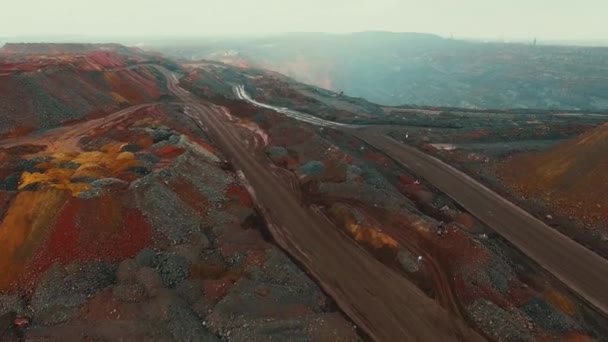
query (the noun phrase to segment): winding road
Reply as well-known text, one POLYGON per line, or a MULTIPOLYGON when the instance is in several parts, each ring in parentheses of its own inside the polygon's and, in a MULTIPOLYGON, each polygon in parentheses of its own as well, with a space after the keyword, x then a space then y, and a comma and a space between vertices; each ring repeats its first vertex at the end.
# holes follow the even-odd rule
MULTIPOLYGON (((467 175, 438 159, 397 141, 385 135, 385 129, 380 127, 345 127, 323 120, 322 126, 342 129, 380 150, 393 159, 422 177, 449 196, 464 208, 565 284, 584 300, 604 313, 608 315, 608 261, 600 256, 552 228, 467 175)), ((258 106, 259 102, 250 100, 249 96, 242 96, 242 92, 235 92, 240 98, 258 106)), ((264 108, 271 108, 283 114, 286 109, 264 104, 264 108)), ((290 111, 295 119, 309 114, 290 111)), ((312 120, 302 120, 312 124, 312 120)))
POLYGON ((173 76, 169 71, 159 68, 166 75, 170 90, 188 106, 188 115, 205 131, 237 168, 242 171, 255 193, 256 200, 263 212, 275 241, 302 264, 349 317, 372 338, 378 341, 480 341, 484 340, 462 320, 452 315, 410 282, 380 262, 310 208, 303 206, 289 186, 282 181, 281 177, 276 177, 268 165, 255 157, 243 142, 238 133, 239 128, 228 120, 222 108, 203 101, 177 85, 173 76))

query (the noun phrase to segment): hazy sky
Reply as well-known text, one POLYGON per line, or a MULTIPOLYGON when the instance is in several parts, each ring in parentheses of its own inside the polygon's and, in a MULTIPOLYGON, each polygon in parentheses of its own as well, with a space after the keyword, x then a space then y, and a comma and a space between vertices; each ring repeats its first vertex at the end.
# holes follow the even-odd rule
POLYGON ((376 30, 435 33, 445 36, 465 37, 543 39, 608 39, 608 27, 605 22, 608 11, 608 0, 360 0, 117 0, 5 0, 0 15, 0 36, 63 34, 111 36, 170 35, 202 35, 309 31, 346 32, 376 30))

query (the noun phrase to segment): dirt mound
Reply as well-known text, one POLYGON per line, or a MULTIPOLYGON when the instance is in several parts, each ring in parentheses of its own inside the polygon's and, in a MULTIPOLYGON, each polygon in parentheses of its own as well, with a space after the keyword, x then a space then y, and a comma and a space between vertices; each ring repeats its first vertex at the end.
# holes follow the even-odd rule
POLYGON ((136 58, 107 51, 95 51, 84 55, 72 55, 13 57, 0 58, 0 91, 3 95, 0 105, 0 135, 12 135, 17 136, 29 131, 55 127, 63 123, 87 118, 89 116, 99 117, 129 106, 158 101, 162 95, 166 95, 165 80, 153 66, 137 63, 144 62, 136 58))
POLYGON ((547 151, 518 155, 507 160, 498 170, 498 174, 515 190, 524 196, 537 197, 564 213, 577 217, 588 223, 608 223, 608 199, 605 195, 608 191, 608 175, 605 171, 608 165, 608 124, 605 124, 574 139, 565 142, 547 151))

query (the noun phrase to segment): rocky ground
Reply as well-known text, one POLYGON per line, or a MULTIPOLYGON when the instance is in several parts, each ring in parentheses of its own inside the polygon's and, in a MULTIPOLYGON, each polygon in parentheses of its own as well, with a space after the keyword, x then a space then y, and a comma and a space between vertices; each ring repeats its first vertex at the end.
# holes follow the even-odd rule
MULTIPOLYGON (((163 105, 156 103, 96 119, 50 125, 45 131, 0 141, 0 268, 0 314, 0 339, 37 341, 94 340, 358 341, 366 339, 304 270, 274 244, 256 204, 239 175, 207 136, 183 113, 187 110, 168 97, 163 105)), ((556 117, 548 123, 535 123, 539 116, 505 114, 494 119, 471 113, 443 113, 441 119, 422 112, 404 115, 362 102, 305 88, 274 74, 203 63, 202 68, 186 69, 181 84, 203 99, 225 107, 251 152, 262 156, 291 185, 295 195, 376 258, 415 284, 454 315, 464 319, 487 339, 499 341, 551 340, 581 341, 606 339, 608 320, 419 176, 344 131, 302 123, 275 112, 254 107, 235 98, 231 86, 238 81, 258 90, 257 99, 283 104, 327 119, 351 117, 357 125, 371 120, 394 137, 416 145, 474 173, 512 154, 516 149, 501 145, 519 138, 521 151, 573 136, 597 124, 601 118, 587 117, 574 127, 569 117, 556 117), (468 144, 453 149, 446 145, 468 144)))
POLYGON ((197 131, 193 131, 178 107, 154 107, 141 110, 121 121, 91 131, 80 139, 77 151, 48 151, 44 145, 17 146, 3 150, 3 169, 12 171, 3 181, 3 218, 0 239, 3 245, 2 267, 11 271, 1 274, 0 331, 3 337, 29 340, 172 340, 205 341, 226 340, 245 341, 278 340, 360 340, 357 331, 313 281, 280 250, 269 241, 251 198, 234 173, 222 165, 223 156, 197 131), (17 227, 27 227, 25 233, 17 227))
POLYGON ((50 55, 31 54, 23 55, 3 47, 0 51, 0 92, 3 96, 0 106, 0 137, 15 136, 40 129, 49 129, 70 122, 101 117, 126 107, 139 104, 160 101, 168 95, 164 78, 150 63, 168 64, 166 60, 143 54, 138 54, 125 48, 119 52, 104 50, 69 51, 50 55))
MULTIPOLYGON (((502 341, 602 339, 606 334, 604 320, 595 310, 579 300, 562 285, 465 211, 422 179, 396 164, 382 153, 341 131, 304 124, 274 112, 252 107, 231 99, 227 92, 221 101, 240 122, 256 126, 267 134, 267 144, 261 147, 273 164, 289 171, 297 182, 304 201, 320 210, 341 229, 379 259, 397 270, 455 314, 463 317, 490 339, 502 341)), ((549 130, 539 129, 553 139, 561 139, 583 130, 586 126, 570 127, 566 121, 558 120, 549 130)), ((408 134, 408 139, 420 142, 420 147, 432 141, 427 135, 443 138, 442 132, 414 127, 408 134)), ((195 78, 187 83, 191 90, 204 96, 222 98, 222 91, 212 92, 208 82, 199 89, 195 78)), ((530 119, 509 114, 501 119, 507 122, 530 119)), ((539 127, 518 133, 523 137, 538 134, 539 127)), ((510 131, 503 128, 503 141, 508 139, 510 131)), ((485 165, 485 159, 481 156, 475 163, 485 165)), ((591 119, 587 127, 594 125, 597 120, 591 119)), ((474 136, 467 141, 477 141, 474 136)))

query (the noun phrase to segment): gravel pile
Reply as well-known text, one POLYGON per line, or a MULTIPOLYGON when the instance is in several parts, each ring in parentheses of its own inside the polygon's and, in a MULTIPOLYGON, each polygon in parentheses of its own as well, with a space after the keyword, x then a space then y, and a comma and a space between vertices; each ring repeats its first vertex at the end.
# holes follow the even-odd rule
MULTIPOLYGON (((42 84, 48 82, 44 79, 47 77, 43 72, 33 76, 27 74, 23 75, 21 80, 27 92, 31 96, 33 111, 36 115, 37 119, 36 125, 40 128, 51 128, 59 124, 64 121, 81 118, 87 114, 83 109, 83 105, 77 97, 73 99, 75 106, 72 108, 61 101, 42 86, 42 84)), ((69 92, 69 89, 64 90, 69 92)))
POLYGON ((285 255, 275 248, 267 249, 267 260, 261 267, 252 269, 248 275, 236 282, 228 294, 215 306, 207 317, 210 327, 224 339, 238 341, 309 341, 331 336, 328 340, 343 341, 353 341, 358 339, 352 325, 336 313, 327 313, 329 300, 313 282, 285 255))
POLYGON ((58 264, 53 265, 42 277, 32 297, 30 305, 33 312, 37 318, 37 322, 41 324, 57 324, 68 320, 76 309, 83 304, 94 294, 101 289, 110 285, 114 280, 114 267, 108 264, 96 262, 82 264, 78 263, 74 263, 64 267, 58 264))
POLYGON ((196 313, 186 305, 170 305, 168 308, 168 313, 167 328, 172 338, 176 341, 184 341, 211 342, 220 341, 220 339, 207 330, 201 323, 200 317, 196 315, 196 313))
POLYGON ((351 182, 356 180, 362 177, 362 169, 356 165, 348 164, 347 167, 347 181, 351 182))
MULTIPOLYGON (((311 280, 298 266, 293 263, 290 258, 278 249, 274 248, 268 250, 266 254, 266 261, 261 268, 259 272, 255 271, 251 272, 251 278, 261 282, 283 286, 287 286, 290 292, 299 295, 307 297, 312 297, 316 296, 320 299, 313 302, 325 301, 327 299, 316 283, 311 280)), ((313 307, 319 304, 310 303, 313 307)), ((317 310, 321 310, 323 307, 317 307, 317 310)))
POLYGON ((105 178, 101 179, 95 180, 91 182, 91 186, 97 188, 104 188, 114 186, 126 186, 129 184, 128 183, 122 180, 114 178, 105 178))
POLYGON ((147 177, 143 178, 131 184, 131 187, 135 189, 138 209, 145 214, 149 221, 157 236, 163 236, 172 244, 180 244, 186 242, 188 236, 193 232, 200 231, 200 222, 199 215, 180 199, 164 182, 162 177, 158 176, 159 172, 147 177))
POLYGON ((306 163, 298 168, 297 172, 300 176, 317 177, 322 176, 325 171, 325 166, 323 162, 317 160, 313 160, 306 163))
POLYGON ((576 323, 571 319, 541 298, 533 298, 522 306, 522 310, 533 320, 535 324, 550 332, 561 333, 577 330, 576 323))
POLYGON ((137 153, 136 155, 137 159, 141 161, 143 165, 150 168, 155 164, 156 164, 161 161, 161 160, 162 159, 155 155, 148 153, 137 153))
POLYGON ((285 147, 281 146, 268 146, 265 151, 268 156, 272 158, 280 158, 284 157, 288 155, 288 151, 285 147))
POLYGON ((180 176, 192 182, 201 193, 208 199, 210 203, 219 204, 226 201, 225 193, 228 186, 236 182, 234 177, 214 164, 210 164, 207 160, 200 158, 193 152, 186 152, 176 160, 175 166, 171 168, 175 176, 180 176))
POLYGON ((507 260, 503 255, 495 252, 492 254, 492 258, 490 262, 487 266, 486 271, 488 278, 493 288, 497 290, 503 294, 507 294, 509 290, 511 282, 515 279, 515 275, 507 260))
POLYGON ((468 313, 470 318, 479 328, 493 339, 497 341, 505 341, 514 342, 533 341, 535 340, 520 322, 513 320, 511 314, 490 301, 483 299, 479 299, 468 307, 468 313))
POLYGON ((160 275, 164 285, 167 288, 174 288, 179 285, 188 277, 189 273, 190 263, 187 258, 182 255, 168 253, 164 253, 158 256, 158 264, 156 269, 160 275))
POLYGON ((148 133, 153 140, 154 143, 157 143, 168 140, 175 135, 177 134, 173 132, 173 131, 166 127, 159 127, 155 128, 145 128, 144 131, 148 133))
POLYGON ((417 259, 417 257, 407 250, 403 248, 400 248, 397 254, 397 259, 398 263, 402 266, 405 271, 409 273, 417 273, 420 269, 420 263, 417 259))
POLYGON ((20 316, 26 315, 29 313, 25 302, 22 298, 17 295, 12 295, 6 294, 4 295, 0 295, 0 316, 3 316, 8 313, 13 312, 20 316))
POLYGON ((196 158, 200 158, 200 159, 214 164, 218 164, 221 162, 220 159, 224 160, 224 157, 219 158, 218 155, 222 156, 219 151, 214 151, 213 153, 196 143, 191 141, 187 136, 183 135, 180 138, 178 145, 179 146, 187 150, 196 158))

